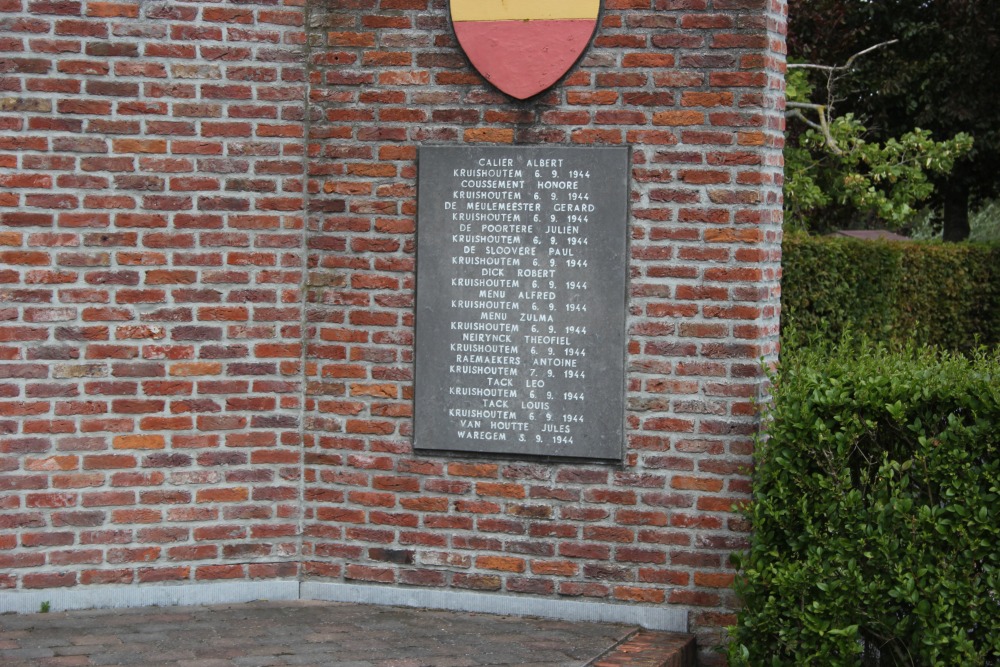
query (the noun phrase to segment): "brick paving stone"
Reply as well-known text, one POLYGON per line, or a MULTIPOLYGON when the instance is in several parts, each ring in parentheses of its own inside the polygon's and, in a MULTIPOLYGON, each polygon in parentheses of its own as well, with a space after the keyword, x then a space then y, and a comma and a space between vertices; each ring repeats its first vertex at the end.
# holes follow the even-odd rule
POLYGON ((20 661, 26 661, 25 664, 31 664, 31 661, 43 658, 54 657, 54 650, 47 648, 20 648, 2 652, 2 656, 6 664, 16 664, 20 661))
POLYGON ((96 654, 104 651, 103 646, 71 646, 67 647, 60 647, 54 650, 57 657, 64 656, 86 656, 96 654))
POLYGON ((221 605, 201 607, 97 610, 0 617, 0 663, 6 667, 57 665, 88 667, 104 665, 155 667, 266 667, 286 665, 354 667, 583 667, 635 633, 636 628, 623 625, 589 623, 336 603, 306 602, 274 603, 263 602, 240 605, 221 605))
POLYGON ((38 664, 41 667, 84 667, 90 664, 86 656, 58 656, 40 661, 38 664))
POLYGON ((82 635, 84 636, 71 637, 68 641, 75 646, 98 645, 120 645, 123 643, 120 637, 113 635, 82 635))

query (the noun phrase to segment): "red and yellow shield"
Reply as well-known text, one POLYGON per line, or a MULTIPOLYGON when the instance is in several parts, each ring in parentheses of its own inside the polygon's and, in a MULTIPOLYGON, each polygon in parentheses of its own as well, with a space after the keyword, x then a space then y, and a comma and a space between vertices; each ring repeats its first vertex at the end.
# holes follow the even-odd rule
POLYGON ((450 0, 450 11, 458 41, 476 69, 495 86, 512 97, 526 99, 548 88, 567 72, 585 50, 596 28, 600 9, 600 0, 450 0))

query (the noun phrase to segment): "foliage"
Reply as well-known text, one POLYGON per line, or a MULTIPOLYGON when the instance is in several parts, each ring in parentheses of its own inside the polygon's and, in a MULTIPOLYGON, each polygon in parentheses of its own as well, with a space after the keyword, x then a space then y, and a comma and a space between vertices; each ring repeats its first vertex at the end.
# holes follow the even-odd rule
POLYGON ((781 340, 785 349, 802 346, 818 339, 838 339, 846 332, 864 333, 876 339, 938 345, 947 349, 968 350, 977 344, 1000 345, 1000 246, 992 245, 869 241, 832 237, 813 237, 801 234, 788 234, 783 242, 782 315, 784 326, 781 340))
POLYGON ((994 200, 987 203, 982 207, 972 216, 970 240, 975 242, 994 243, 1000 243, 1000 200, 994 200))
POLYGON ((741 571, 736 584, 745 606, 731 632, 730 665, 1000 666, 1000 403, 1000 353, 979 352, 969 357, 911 350, 891 352, 884 347, 850 341, 832 349, 800 349, 784 358, 774 386, 767 436, 757 444, 754 501, 747 511, 755 529, 749 553, 735 558, 741 571))
MULTIPOLYGON (((970 214, 970 235, 968 240, 975 243, 981 243, 1000 244, 1000 199, 982 201, 970 214)), ((942 240, 942 220, 938 212, 932 209, 922 209, 914 221, 907 227, 907 235, 911 238, 923 240, 942 240)))
POLYGON ((948 136, 961 132, 974 137, 975 148, 966 159, 960 160, 948 178, 940 178, 938 202, 954 204, 945 210, 946 229, 954 228, 949 209, 960 215, 969 211, 969 195, 979 199, 1000 192, 1000 109, 996 93, 996 74, 1000 69, 1000 3, 995 0, 827 0, 789 0, 789 50, 796 58, 815 63, 842 63, 853 54, 871 45, 898 38, 899 42, 857 62, 851 76, 843 80, 836 92, 839 111, 864 119, 876 143, 900 136, 916 126, 930 131, 935 136, 948 136))
MULTIPOLYGON (((935 190, 930 175, 948 175, 957 161, 972 150, 973 142, 969 135, 961 133, 949 140, 935 142, 930 132, 918 128, 880 142, 870 140, 867 129, 852 113, 840 117, 820 119, 819 128, 809 127, 785 145, 785 217, 788 228, 823 232, 851 226, 860 221, 867 228, 876 227, 898 230, 913 219, 921 203, 928 199, 935 190)), ((789 75, 788 99, 792 103, 805 102, 813 87, 806 81, 807 71, 793 68, 789 75)), ((816 105, 821 115, 829 106, 816 105)), ((794 114, 805 119, 800 110, 794 114)))

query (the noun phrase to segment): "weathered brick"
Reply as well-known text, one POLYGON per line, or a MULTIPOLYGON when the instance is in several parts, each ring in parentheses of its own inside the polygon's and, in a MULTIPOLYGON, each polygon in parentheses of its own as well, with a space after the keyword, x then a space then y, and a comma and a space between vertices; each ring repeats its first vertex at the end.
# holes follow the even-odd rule
POLYGON ((320 578, 678 606, 690 610, 695 628, 720 628, 732 616, 721 552, 741 547, 747 529, 731 511, 750 492, 744 470, 758 418, 751 403, 765 382, 756 358, 775 356, 777 297, 781 45, 785 3, 780 0, 621 0, 607 3, 591 50, 551 92, 513 103, 469 69, 449 30, 446 8, 419 0, 382 1, 383 12, 315 7, 312 27, 299 6, 204 5, 33 0, 9 5, 19 31, 33 32, 34 54, 17 53, 0 67, 32 88, 1 95, 0 240, 5 307, 0 310, 0 429, 9 429, 0 456, 19 463, 3 478, 17 507, 0 524, 52 542, 48 566, 15 545, 11 577, 21 587, 197 581, 306 575, 320 578), (412 453, 417 146, 540 144, 631 145, 631 226, 626 451, 619 468, 556 460, 520 464, 412 453))

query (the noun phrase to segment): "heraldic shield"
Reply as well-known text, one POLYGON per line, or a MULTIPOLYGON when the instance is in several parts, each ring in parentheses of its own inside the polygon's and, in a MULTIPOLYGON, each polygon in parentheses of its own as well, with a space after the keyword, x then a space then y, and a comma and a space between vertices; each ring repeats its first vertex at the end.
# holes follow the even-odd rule
POLYGON ((526 99, 550 87, 568 71, 586 49, 596 29, 600 10, 600 0, 450 0, 450 12, 458 41, 475 68, 498 89, 517 99, 526 99))

